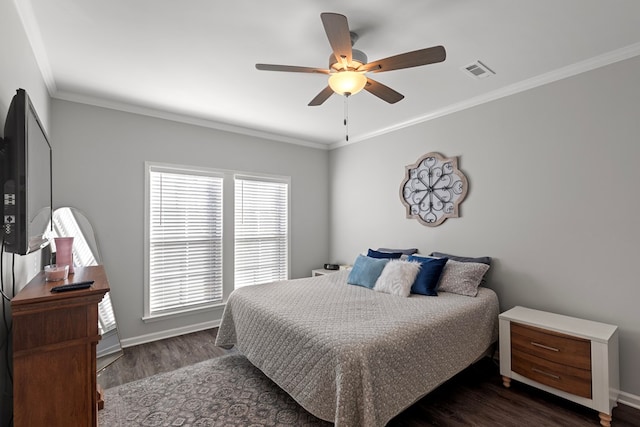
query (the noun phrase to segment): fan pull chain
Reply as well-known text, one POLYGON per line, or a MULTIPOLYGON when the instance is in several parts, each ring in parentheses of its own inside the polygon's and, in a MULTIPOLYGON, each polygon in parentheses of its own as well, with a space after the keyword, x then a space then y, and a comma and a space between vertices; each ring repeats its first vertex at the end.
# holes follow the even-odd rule
POLYGON ((345 135, 345 139, 347 143, 349 140, 349 131, 348 110, 348 102, 349 94, 347 93, 345 94, 344 109, 344 117, 345 135))

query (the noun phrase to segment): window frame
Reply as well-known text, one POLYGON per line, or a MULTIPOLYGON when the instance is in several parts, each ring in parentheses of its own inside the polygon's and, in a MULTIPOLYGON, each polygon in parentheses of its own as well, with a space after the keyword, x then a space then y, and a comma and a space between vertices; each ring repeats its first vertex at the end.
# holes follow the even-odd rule
MULTIPOLYGON (((234 288, 236 288, 235 283, 235 263, 236 255, 235 241, 236 237, 235 232, 235 205, 237 201, 237 196, 235 193, 235 188, 236 180, 247 180, 278 183, 286 185, 287 191, 287 201, 286 212, 287 216, 286 235, 286 278, 283 280, 288 280, 291 276, 291 225, 292 221, 291 212, 291 177, 271 175, 242 173, 239 172, 234 174, 233 178, 234 196, 233 200, 234 206, 234 214, 233 218, 234 226, 234 234, 233 232, 234 246, 233 256, 234 262, 234 269, 233 273, 234 279, 234 288)), ((244 285, 248 287, 252 285, 244 285)))
POLYGON ((150 240, 151 224, 151 172, 157 172, 198 175, 210 177, 214 177, 222 179, 222 195, 221 218, 222 226, 221 265, 223 265, 225 252, 224 246, 225 232, 224 226, 225 218, 225 178, 224 173, 218 170, 214 169, 192 166, 150 162, 145 162, 145 184, 144 207, 144 283, 143 287, 144 291, 144 308, 142 320, 146 322, 154 321, 172 317, 204 311, 223 305, 226 298, 224 291, 224 275, 221 284, 223 297, 221 301, 207 302, 188 306, 184 308, 178 308, 157 313, 151 313, 151 297, 150 270, 151 244, 150 240))
POLYGON ((292 204, 292 181, 290 176, 195 166, 145 161, 144 224, 144 238, 143 309, 142 320, 146 323, 187 315, 209 312, 213 309, 225 306, 229 295, 235 288, 235 177, 260 180, 282 182, 287 184, 287 213, 288 217, 287 226, 287 278, 291 278, 292 204), (150 314, 150 201, 150 193, 151 179, 150 174, 152 170, 160 171, 197 174, 222 177, 223 181, 222 186, 222 275, 223 279, 222 288, 223 297, 221 302, 207 303, 165 313, 155 314, 150 314))

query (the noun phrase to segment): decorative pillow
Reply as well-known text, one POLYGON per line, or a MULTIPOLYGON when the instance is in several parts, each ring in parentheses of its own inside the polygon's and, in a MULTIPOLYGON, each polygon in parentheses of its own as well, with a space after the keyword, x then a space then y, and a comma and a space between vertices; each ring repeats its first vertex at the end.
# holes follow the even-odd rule
POLYGON ((444 291, 473 297, 477 296, 479 286, 484 275, 489 268, 489 265, 481 263, 465 262, 461 262, 449 259, 445 265, 441 275, 438 287, 438 291, 444 291))
POLYGON ((421 257, 410 255, 407 261, 415 261, 421 264, 420 270, 411 288, 411 293, 432 296, 437 296, 437 289, 440 277, 444 267, 447 262, 448 258, 437 258, 421 257))
POLYGON ((374 249, 369 249, 367 255, 368 257, 375 258, 398 259, 402 256, 402 252, 385 252, 373 250, 374 249))
POLYGON ((396 249, 382 248, 378 248, 377 251, 381 252, 396 253, 400 253, 404 255, 412 255, 418 252, 418 248, 402 249, 396 249))
POLYGON ((348 284, 356 285, 366 287, 372 289, 384 268, 389 261, 389 259, 376 259, 362 255, 358 255, 350 272, 347 281, 348 284))
POLYGON ((411 287, 420 269, 420 263, 400 260, 390 260, 385 267, 377 280, 373 289, 377 291, 405 297, 409 296, 411 287))
MULTIPOLYGON (((453 255, 448 254, 439 252, 432 252, 431 255, 432 256, 440 258, 445 257, 455 261, 462 262, 482 263, 491 266, 492 258, 487 256, 483 257, 468 257, 453 255)), ((486 272, 482 279, 480 285, 484 286, 486 282, 486 272)))
POLYGON ((434 257, 441 258, 445 257, 455 261, 462 262, 469 262, 480 263, 484 264, 491 265, 492 257, 467 257, 452 255, 444 253, 438 252, 432 252, 430 255, 434 257))

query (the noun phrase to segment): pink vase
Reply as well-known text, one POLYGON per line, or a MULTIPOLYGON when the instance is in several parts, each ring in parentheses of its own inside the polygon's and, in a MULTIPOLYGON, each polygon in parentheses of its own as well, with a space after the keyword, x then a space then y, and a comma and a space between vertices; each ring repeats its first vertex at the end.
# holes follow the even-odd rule
POLYGON ((73 263, 73 255, 72 250, 74 237, 57 237, 54 238, 56 249, 56 264, 61 265, 69 265, 69 274, 74 274, 73 263))

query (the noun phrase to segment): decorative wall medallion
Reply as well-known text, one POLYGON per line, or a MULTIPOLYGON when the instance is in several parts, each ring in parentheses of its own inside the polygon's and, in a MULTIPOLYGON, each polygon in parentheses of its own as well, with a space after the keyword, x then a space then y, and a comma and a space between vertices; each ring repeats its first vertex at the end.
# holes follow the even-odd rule
POLYGON ((424 155, 414 164, 406 166, 405 178, 400 187, 400 197, 407 210, 407 218, 415 218, 425 226, 438 226, 448 218, 454 218, 459 216, 459 205, 464 199, 467 193, 468 187, 466 176, 457 167, 457 157, 446 158, 438 153, 432 152, 424 155))

